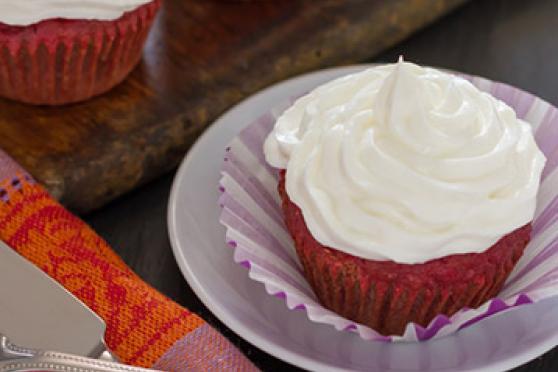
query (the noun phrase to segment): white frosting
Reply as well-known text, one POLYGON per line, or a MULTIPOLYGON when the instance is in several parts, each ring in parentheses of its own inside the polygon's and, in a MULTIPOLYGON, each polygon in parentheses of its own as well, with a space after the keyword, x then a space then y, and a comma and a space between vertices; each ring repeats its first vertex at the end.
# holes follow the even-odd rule
POLYGON ((546 160, 534 141, 530 124, 517 118, 512 108, 488 94, 480 91, 466 80, 431 68, 424 68, 401 60, 396 64, 384 65, 331 81, 299 99, 278 119, 264 146, 266 159, 274 167, 286 169, 286 190, 292 201, 301 208, 306 223, 314 238, 322 244, 355 256, 376 260, 390 260, 401 263, 419 263, 453 254, 485 251, 504 235, 530 222, 533 218, 541 172, 546 160))
POLYGON ((121 17, 125 12, 133 10, 153 0, 0 0, 0 22, 3 23, 16 26, 25 26, 39 22, 48 19, 62 18, 66 19, 109 20, 113 20, 121 17))

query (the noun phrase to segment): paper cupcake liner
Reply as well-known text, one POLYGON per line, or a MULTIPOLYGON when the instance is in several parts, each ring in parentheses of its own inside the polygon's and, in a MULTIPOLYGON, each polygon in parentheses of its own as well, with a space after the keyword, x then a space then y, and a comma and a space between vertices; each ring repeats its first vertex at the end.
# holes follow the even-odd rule
MULTIPOLYGON (((250 278, 264 284, 266 291, 270 294, 284 299, 288 309, 303 309, 311 321, 333 325, 338 330, 349 330, 357 333, 364 339, 392 342, 407 341, 419 341, 442 337, 471 326, 485 318, 521 305, 529 304, 558 294, 558 169, 558 110, 546 102, 526 92, 502 83, 493 82, 482 78, 462 75, 480 89, 490 93, 514 108, 518 116, 532 124, 536 140, 547 159, 538 196, 531 241, 498 295, 475 309, 462 309, 450 317, 438 314, 426 327, 413 323, 408 323, 402 336, 384 336, 366 326, 342 317, 321 305, 305 278, 291 238, 284 224, 280 198, 276 190, 279 178, 278 171, 266 164, 262 148, 264 140, 273 127, 276 118, 293 100, 279 103, 277 107, 250 124, 234 138, 226 149, 220 184, 221 195, 219 202, 222 207, 220 221, 226 228, 226 243, 234 249, 234 261, 248 268, 250 278)), ((298 95, 306 92, 293 92, 298 95)))
POLYGON ((143 46, 160 4, 160 0, 155 0, 133 11, 126 13, 119 19, 112 21, 82 20, 66 20, 58 19, 46 20, 30 26, 12 26, 0 24, 0 96, 32 104, 45 105, 58 105, 81 101, 106 92, 122 81, 131 71, 139 61, 143 46))

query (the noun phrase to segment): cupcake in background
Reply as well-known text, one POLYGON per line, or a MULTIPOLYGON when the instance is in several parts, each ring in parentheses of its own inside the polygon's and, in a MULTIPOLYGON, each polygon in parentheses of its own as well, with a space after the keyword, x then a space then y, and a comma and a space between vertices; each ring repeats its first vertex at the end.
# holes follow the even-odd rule
POLYGON ((18 101, 40 105, 61 105, 85 100, 109 90, 126 78, 140 59, 143 46, 162 0, 96 0, 86 1, 64 0, 5 0, 0 3, 0 96, 18 101))
POLYGON ((322 305, 346 318, 368 326, 385 335, 402 335, 410 321, 426 327, 439 313, 449 316, 464 308, 475 308, 497 295, 529 242, 538 189, 545 158, 535 142, 530 125, 517 117, 513 109, 489 94, 480 91, 466 80, 441 71, 401 61, 397 63, 376 67, 326 83, 299 99, 279 117, 264 146, 267 163, 280 170, 279 192, 286 225, 291 235, 306 278, 322 305))

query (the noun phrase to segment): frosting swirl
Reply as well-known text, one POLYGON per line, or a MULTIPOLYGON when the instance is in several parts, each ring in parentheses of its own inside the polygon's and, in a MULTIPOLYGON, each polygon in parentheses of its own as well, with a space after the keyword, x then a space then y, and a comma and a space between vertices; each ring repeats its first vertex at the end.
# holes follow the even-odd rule
POLYGON ((286 189, 291 200, 301 208, 306 223, 314 238, 322 244, 359 257, 376 260, 389 260, 408 264, 419 263, 453 254, 483 252, 504 235, 531 221, 534 214, 537 193, 545 158, 535 143, 530 125, 517 117, 512 108, 488 94, 480 91, 466 80, 431 68, 425 68, 401 60, 397 63, 376 67, 326 83, 299 99, 279 117, 264 145, 266 160, 274 167, 286 169, 286 189))
POLYGON ((133 10, 153 0, 87 0, 83 1, 71 0, 2 0, 0 3, 0 22, 6 24, 16 26, 27 26, 48 19, 62 18, 66 19, 109 20, 113 20, 121 17, 125 12, 133 10))

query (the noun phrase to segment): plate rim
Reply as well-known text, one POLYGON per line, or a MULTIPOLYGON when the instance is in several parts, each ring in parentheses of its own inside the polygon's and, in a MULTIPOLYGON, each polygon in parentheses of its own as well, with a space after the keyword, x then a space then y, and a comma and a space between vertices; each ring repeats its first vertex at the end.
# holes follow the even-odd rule
MULTIPOLYGON (((167 207, 167 224, 169 238, 174 257, 185 280, 196 295, 211 312, 217 318, 237 335, 255 347, 285 362, 302 368, 314 370, 342 370, 328 364, 298 353, 261 337, 248 328, 239 325, 230 314, 219 306, 215 305, 190 267, 177 231, 179 222, 177 203, 179 198, 179 189, 189 166, 196 154, 212 136, 222 128, 228 117, 262 96, 302 79, 309 79, 318 75, 341 71, 350 72, 374 66, 378 63, 371 63, 367 64, 353 64, 322 69, 298 75, 271 85, 247 97, 225 111, 205 129, 185 155, 176 172, 173 181, 167 207)), ((493 370, 505 370, 522 365, 543 354, 558 345, 558 331, 554 336, 535 344, 520 354, 507 358, 470 370, 470 371, 493 370)), ((530 306, 540 306, 547 301, 541 301, 542 302, 530 306)), ((546 101, 535 94, 529 93, 542 100, 546 101)))

